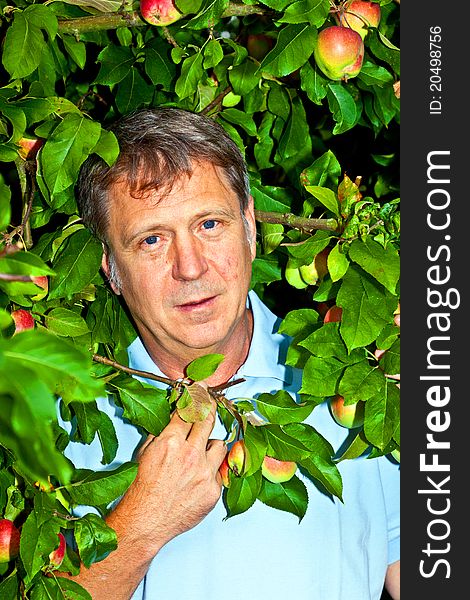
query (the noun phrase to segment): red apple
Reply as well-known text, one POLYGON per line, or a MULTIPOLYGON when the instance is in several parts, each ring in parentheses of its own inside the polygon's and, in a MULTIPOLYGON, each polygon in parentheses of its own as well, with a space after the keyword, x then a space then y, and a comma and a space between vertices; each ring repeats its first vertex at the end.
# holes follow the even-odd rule
POLYGON ((247 40, 246 46, 250 56, 254 58, 259 61, 262 61, 263 59, 274 46, 274 39, 264 34, 249 34, 247 40))
POLYGON ((14 334, 21 332, 26 330, 33 329, 35 325, 35 321, 31 313, 24 309, 18 309, 11 312, 11 316, 15 323, 15 330, 14 334))
POLYGON ((236 475, 240 475, 248 469, 250 465, 249 455, 243 440, 237 440, 233 445, 229 451, 227 461, 230 468, 236 475))
POLYGON ((65 556, 66 548, 66 541, 64 536, 62 533, 58 533, 59 543, 58 547, 52 551, 49 555, 49 563, 51 567, 59 568, 62 563, 65 556))
POLYGON ((330 400, 330 407, 333 418, 338 424, 349 429, 361 426, 364 422, 364 402, 360 401, 354 404, 344 406, 344 398, 338 394, 337 396, 330 400))
POLYGON ((18 143, 19 147, 18 152, 19 156, 24 160, 30 159, 34 159, 36 156, 38 151, 43 144, 44 140, 39 138, 22 137, 18 143))
POLYGON ((171 24, 182 18, 183 15, 179 11, 172 0, 141 0, 140 5, 140 12, 144 20, 153 25, 160 26, 166 26, 171 24))
POLYGON ((290 461, 282 461, 270 456, 265 456, 262 463, 261 470, 264 477, 273 483, 280 483, 288 481, 293 477, 297 469, 297 463, 290 461))
POLYGON ((320 31, 314 49, 314 55, 316 63, 322 72, 329 78, 336 81, 345 80, 345 81, 358 75, 362 67, 364 55, 364 44, 361 35, 349 27, 335 26, 331 26, 320 31))
POLYGON ((8 562, 16 557, 19 551, 20 537, 20 533, 12 521, 8 519, 0 519, 0 564, 8 562))
POLYGON ((228 455, 226 455, 219 468, 219 473, 221 477, 223 486, 227 488, 228 488, 230 483, 229 474, 230 468, 228 462, 228 455))
POLYGON ((335 306, 330 307, 326 313, 324 317, 324 323, 335 322, 340 322, 342 318, 342 308, 338 306, 334 305, 335 306))
POLYGON ((361 35, 362 39, 364 39, 368 31, 368 27, 377 27, 380 21, 381 15, 380 5, 375 2, 369 2, 361 0, 351 0, 353 1, 347 4, 344 11, 339 13, 339 16, 336 17, 337 21, 344 26, 346 25, 361 35))
POLYGON ((32 300, 37 301, 41 300, 47 295, 48 291, 48 276, 32 276, 30 280, 42 289, 42 291, 35 295, 31 297, 32 300))

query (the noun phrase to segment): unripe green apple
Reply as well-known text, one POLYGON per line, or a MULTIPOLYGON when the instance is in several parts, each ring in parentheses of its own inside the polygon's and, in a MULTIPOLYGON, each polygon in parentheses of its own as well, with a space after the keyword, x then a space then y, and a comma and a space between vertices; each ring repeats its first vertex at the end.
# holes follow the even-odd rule
POLYGON ((21 332, 26 330, 33 329, 35 325, 35 321, 31 313, 24 309, 18 309, 11 312, 11 316, 14 321, 15 325, 15 330, 14 334, 21 332))
POLYGON ((394 312, 394 324, 398 327, 400 327, 400 303, 398 303, 398 307, 397 308, 394 312))
POLYGON ((16 557, 19 551, 20 537, 20 533, 12 521, 8 519, 0 519, 0 564, 8 562, 16 557))
POLYGON ((345 80, 345 81, 358 75, 362 67, 364 55, 364 44, 360 34, 348 27, 336 26, 331 26, 320 31, 314 49, 314 55, 316 63, 322 72, 329 78, 336 81, 345 80))
POLYGON ((364 39, 368 32, 368 27, 377 27, 379 24, 381 16, 381 12, 380 5, 375 2, 371 2, 360 0, 352 0, 346 7, 344 12, 337 17, 337 21, 344 25, 346 25, 361 35, 362 39, 364 39))
POLYGON ((300 269, 294 265, 293 260, 289 259, 286 265, 285 274, 286 279, 288 283, 297 289, 305 289, 309 284, 305 282, 300 273, 300 269))
POLYGON ((66 548, 66 541, 64 536, 62 533, 58 533, 59 543, 58 547, 52 551, 49 555, 49 563, 51 567, 59 568, 62 563, 65 556, 66 548))
POLYGON ((176 7, 172 0, 140 0, 140 12, 144 20, 153 25, 160 26, 167 26, 181 19, 183 16, 176 7))
POLYGON ((229 452, 227 460, 230 468, 237 476, 242 474, 248 469, 250 465, 250 461, 249 456, 247 449, 243 440, 239 440, 234 443, 229 452))
POLYGON ((364 409, 365 403, 362 401, 349 405, 344 406, 344 398, 338 394, 337 396, 330 400, 330 408, 333 417, 338 424, 349 429, 361 426, 364 422, 364 409))
POLYGON ((330 251, 330 248, 326 248, 315 256, 313 261, 307 265, 303 265, 299 268, 300 274, 303 280, 310 285, 314 285, 319 282, 321 282, 324 277, 328 272, 327 263, 327 258, 330 251))
POLYGON ((230 483, 229 474, 230 468, 228 462, 228 455, 226 454, 218 470, 221 477, 223 486, 227 488, 229 487, 230 483))
POLYGON ((41 300, 47 295, 48 291, 48 276, 32 276, 31 279, 33 283, 42 288, 42 291, 35 295, 31 297, 32 300, 37 301, 41 300))
POLYGON ((290 461, 282 461, 270 456, 265 456, 262 463, 261 470, 264 477, 273 483, 280 483, 289 481, 294 475, 297 469, 297 463, 290 461))
POLYGON ((338 306, 334 305, 335 306, 330 307, 326 313, 324 317, 324 323, 335 322, 340 322, 342 318, 342 308, 338 306))

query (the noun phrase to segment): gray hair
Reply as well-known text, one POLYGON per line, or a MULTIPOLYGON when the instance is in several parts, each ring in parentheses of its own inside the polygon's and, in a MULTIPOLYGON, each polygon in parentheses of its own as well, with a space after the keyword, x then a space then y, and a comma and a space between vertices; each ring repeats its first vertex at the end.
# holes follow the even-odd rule
POLYGON ((169 191, 180 176, 191 175, 194 163, 209 162, 221 168, 227 182, 239 199, 242 216, 248 204, 250 193, 246 164, 238 147, 221 126, 209 117, 172 107, 161 107, 135 111, 117 122, 109 129, 116 135, 120 148, 119 157, 111 168, 100 156, 94 154, 87 158, 80 171, 76 189, 77 203, 83 222, 107 247, 107 229, 109 221, 108 190, 119 181, 126 181, 132 198, 137 199, 150 190, 169 191))

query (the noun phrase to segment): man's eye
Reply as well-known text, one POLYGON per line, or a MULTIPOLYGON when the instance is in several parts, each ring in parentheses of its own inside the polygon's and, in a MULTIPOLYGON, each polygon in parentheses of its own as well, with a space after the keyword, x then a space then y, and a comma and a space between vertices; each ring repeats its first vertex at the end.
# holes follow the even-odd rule
POLYGON ((154 235, 152 236, 148 236, 144 241, 145 244, 148 245, 152 245, 156 244, 159 240, 159 237, 154 235))
POLYGON ((212 220, 206 220, 203 224, 203 228, 207 230, 209 230, 214 229, 217 223, 216 221, 211 219, 212 220))

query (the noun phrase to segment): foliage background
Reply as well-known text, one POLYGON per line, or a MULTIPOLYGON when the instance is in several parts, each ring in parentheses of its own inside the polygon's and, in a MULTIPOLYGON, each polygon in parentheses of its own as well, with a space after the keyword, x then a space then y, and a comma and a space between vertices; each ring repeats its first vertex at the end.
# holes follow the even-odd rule
MULTIPOLYGON (((399 304, 399 186, 398 163, 399 115, 399 3, 381 0, 382 20, 365 38, 366 54, 360 75, 348 81, 330 81, 317 68, 312 52, 319 29, 334 24, 329 0, 280 0, 232 2, 225 0, 181 0, 176 4, 186 16, 169 27, 154 27, 141 20, 138 3, 98 0, 37 2, 0 0, 2 56, 0 98, 0 367, 0 514, 21 528, 21 551, 16 559, 0 565, 0 598, 90 598, 80 587, 49 568, 48 554, 56 545, 59 530, 73 535, 79 554, 70 547, 61 570, 77 573, 80 558, 85 565, 104 559, 116 544, 114 533, 97 517, 70 518, 73 505, 84 503, 102 510, 125 491, 135 475, 136 464, 128 463, 116 470, 95 473, 76 470, 62 454, 69 437, 56 421, 56 399, 61 398, 62 418, 78 420, 73 439, 89 443, 97 434, 102 444, 104 466, 112 461, 117 443, 111 422, 97 407, 95 398, 110 391, 137 425, 157 434, 168 420, 170 408, 166 394, 91 358, 94 353, 126 366, 126 348, 136 333, 125 309, 111 292, 100 271, 101 248, 79 221, 73 187, 81 164, 93 152, 112 164, 119 148, 106 126, 118 116, 143 106, 172 105, 206 114, 217 120, 236 141, 247 161, 259 224, 258 249, 251 285, 284 321, 281 328, 293 338, 287 362, 303 368, 302 400, 309 409, 339 393, 349 402, 366 401, 365 425, 353 431, 342 461, 369 451, 372 458, 399 449, 399 399, 396 380, 387 376, 399 373, 399 330, 393 319, 399 304), (329 248, 328 274, 315 284, 296 289, 286 279, 286 268, 309 264, 322 249, 329 248), (10 313, 20 308, 32 312, 36 328, 16 335, 10 313), (23 138, 39 138, 43 142, 37 155, 21 156, 23 138), (336 304, 344 309, 341 323, 322 323, 325 310, 336 304), (30 278, 48 276, 47 293, 30 278), (379 360, 374 354, 377 348, 387 350, 379 360)), ((272 431, 283 431, 277 454, 298 462, 334 495, 341 496, 340 468, 327 441, 301 425, 305 417, 279 398, 265 401, 272 431)), ((255 470, 233 480, 225 498, 230 516, 248 509, 257 498, 302 517, 308 505, 302 487, 296 482, 271 491, 255 470)), ((260 438, 242 418, 254 454, 273 450, 269 430, 260 438)), ((229 430, 239 421, 221 407, 220 413, 229 430)))

